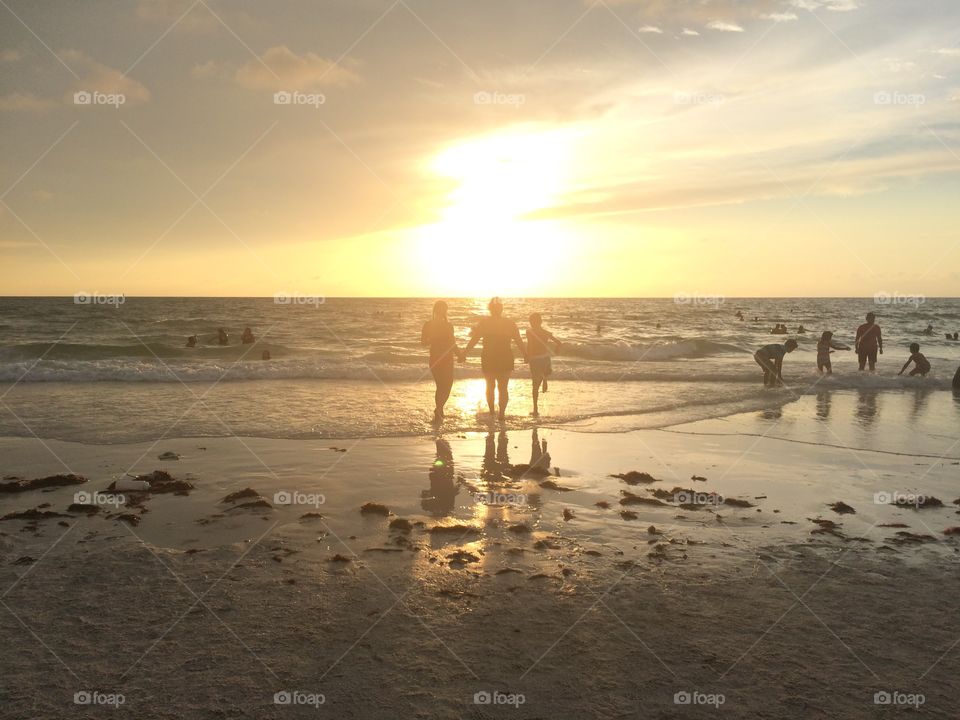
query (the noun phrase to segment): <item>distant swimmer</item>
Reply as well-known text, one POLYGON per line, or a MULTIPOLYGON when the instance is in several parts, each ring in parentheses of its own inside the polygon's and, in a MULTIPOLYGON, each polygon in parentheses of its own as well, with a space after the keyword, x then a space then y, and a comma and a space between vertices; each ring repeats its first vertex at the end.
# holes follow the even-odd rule
POLYGON ((925 377, 932 367, 927 359, 920 351, 920 345, 917 343, 912 343, 909 347, 911 354, 898 375, 902 375, 903 373, 912 362, 915 366, 908 375, 912 376, 918 375, 925 377))
POLYGON ((186 347, 191 348, 196 347, 198 339, 196 335, 192 335, 187 338, 186 347))
POLYGON ((934 330, 932 324, 928 324, 928 325, 922 332, 922 334, 928 336, 932 336, 934 332, 934 330))
POLYGON ((877 354, 883 355, 882 335, 880 328, 875 322, 875 315, 872 311, 866 314, 866 322, 858 327, 855 338, 855 349, 858 355, 859 368, 862 372, 869 362, 869 371, 874 373, 877 360, 877 354))
POLYGON ((527 346, 527 352, 532 382, 533 415, 538 417, 538 401, 541 384, 544 394, 548 389, 548 377, 552 374, 551 351, 549 343, 553 343, 557 352, 561 349, 561 342, 542 325, 542 317, 540 313, 532 313, 529 317, 530 326, 526 332, 527 346))
POLYGON ((227 333, 224 328, 218 328, 218 345, 225 346, 229 344, 229 337, 227 333))
POLYGON ((825 330, 817 344, 817 368, 820 373, 832 374, 832 366, 830 356, 833 350, 850 350, 849 346, 840 343, 836 343, 832 341, 833 333, 825 330))
POLYGON ((788 332, 787 328, 786 328, 785 324, 781 323, 777 323, 771 331, 771 334, 787 334, 788 332))
POLYGON ((768 344, 755 353, 754 358, 763 370, 764 387, 774 387, 782 384, 782 365, 785 354, 790 353, 798 347, 797 341, 791 338, 783 344, 768 344))
POLYGON ((242 334, 241 339, 242 344, 254 344, 255 340, 254 336, 250 327, 249 326, 244 329, 242 334))
POLYGON ((807 331, 804 326, 800 324, 797 330, 797 334, 805 334, 807 331))
POLYGON ((955 338, 949 333, 945 333, 945 339, 949 340, 953 340, 955 338))
POLYGON ((759 316, 755 316, 754 318, 754 322, 759 322, 760 320, 759 316))
POLYGON ((738 319, 742 321, 745 319, 743 315, 742 311, 738 310, 735 314, 735 315, 738 319))

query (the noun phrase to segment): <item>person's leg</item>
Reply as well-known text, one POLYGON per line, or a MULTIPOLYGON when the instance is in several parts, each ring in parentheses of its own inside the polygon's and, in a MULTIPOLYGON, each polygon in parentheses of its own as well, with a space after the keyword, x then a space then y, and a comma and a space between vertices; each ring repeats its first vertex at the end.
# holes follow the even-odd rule
POLYGON ((444 407, 450 395, 453 383, 453 366, 446 366, 434 370, 434 376, 436 383, 435 403, 436 403, 435 417, 443 417, 443 413, 444 407))
POLYGON ((858 362, 860 371, 864 371, 866 366, 867 358, 867 354, 864 352, 858 352, 858 362))
POLYGON ((538 416, 538 401, 540 384, 542 380, 539 375, 534 374, 532 377, 532 391, 533 415, 538 416))
POLYGON ((824 365, 826 374, 830 375, 831 373, 832 375, 832 364, 830 360, 826 361, 824 365))
POLYGON ((489 412, 491 416, 494 414, 495 408, 495 400, 496 378, 490 374, 485 377, 486 385, 486 396, 489 412))
POLYGON ((877 351, 873 351, 867 355, 868 360, 870 372, 875 372, 875 370, 877 359, 877 351))
POLYGON ((509 401, 509 394, 508 389, 509 375, 498 377, 496 382, 497 382, 499 398, 499 416, 501 420, 504 419, 507 405, 509 401))

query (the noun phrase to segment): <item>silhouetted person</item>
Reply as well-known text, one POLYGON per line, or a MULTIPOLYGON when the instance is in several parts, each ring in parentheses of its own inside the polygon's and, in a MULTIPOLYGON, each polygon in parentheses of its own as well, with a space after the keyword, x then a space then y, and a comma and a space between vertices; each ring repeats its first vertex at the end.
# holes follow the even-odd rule
POLYGON ((249 326, 244 329, 241 338, 241 344, 252 344, 255 342, 255 338, 250 327, 249 326))
POLYGON ((538 416, 538 401, 541 384, 544 394, 548 389, 548 378, 552 373, 551 351, 549 345, 551 341, 559 353, 562 344, 556 337, 542 326, 542 317, 540 313, 532 313, 529 317, 530 326, 526 333, 527 341, 527 353, 529 361, 532 383, 533 416, 538 416))
POLYGON ((196 335, 193 335, 188 337, 185 347, 192 348, 196 347, 198 339, 196 335))
POLYGON ((898 375, 902 375, 903 373, 912 362, 916 365, 909 374, 911 377, 916 375, 925 376, 930 371, 931 367, 929 362, 925 356, 920 351, 920 345, 917 343, 912 343, 909 347, 911 354, 898 375))
POLYGON ((928 326, 922 332, 922 334, 928 336, 932 336, 934 331, 932 324, 928 324, 928 326))
POLYGON ((218 328, 218 345, 225 346, 229 344, 229 337, 227 333, 224 328, 218 328))
POLYGON ((803 325, 804 324, 800 324, 797 330, 797 334, 805 334, 807 331, 803 325))
POLYGON ((849 350, 850 348, 844 344, 832 342, 833 333, 830 331, 824 331, 817 345, 817 366, 820 373, 832 374, 832 366, 830 356, 833 350, 849 350))
POLYGON ((526 362, 527 354, 518 327, 512 320, 503 317, 503 304, 499 297, 493 297, 488 306, 490 316, 482 319, 472 331, 466 350, 472 349, 478 342, 483 341, 481 360, 482 371, 486 381, 486 395, 489 412, 492 417, 495 407, 495 392, 499 392, 499 418, 503 421, 509 399, 508 386, 509 379, 514 367, 514 358, 510 343, 515 342, 526 362))
POLYGON ((421 344, 430 347, 429 367, 436 384, 434 422, 439 422, 443 417, 444 406, 450 395, 454 377, 454 363, 457 358, 462 361, 466 358, 457 345, 454 333, 454 328, 447 318, 448 305, 445 301, 439 300, 434 303, 431 319, 423 325, 421 336, 421 344))
POLYGON ((882 335, 880 328, 875 322, 875 315, 872 311, 866 314, 866 322, 858 327, 855 339, 855 349, 858 355, 859 369, 863 371, 869 361, 869 370, 874 373, 877 360, 877 354, 883 355, 882 335))
POLYGON ((797 341, 791 338, 781 345, 777 343, 766 345, 755 353, 754 358, 763 370, 763 380, 765 387, 773 387, 777 385, 782 385, 782 365, 785 354, 790 353, 798 347, 797 341))

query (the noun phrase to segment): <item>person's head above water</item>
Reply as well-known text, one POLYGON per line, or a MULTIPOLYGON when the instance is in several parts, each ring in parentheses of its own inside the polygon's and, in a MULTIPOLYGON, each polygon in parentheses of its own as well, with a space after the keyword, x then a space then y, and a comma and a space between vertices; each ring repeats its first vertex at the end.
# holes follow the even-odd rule
POLYGON ((529 322, 531 326, 537 328, 541 327, 542 323, 542 316, 539 312, 534 312, 529 315, 529 322))
POLYGON ((909 347, 910 352, 913 354, 919 353, 920 349, 920 345, 917 343, 911 343, 909 347))
POLYGON ((866 315, 866 319, 867 323, 872 323, 875 321, 876 317, 874 313, 869 311, 866 315))
POLYGON ((433 304, 432 316, 434 320, 446 320, 447 316, 448 306, 446 302, 442 300, 438 300, 433 304))
POLYGON ((503 310, 503 304, 502 300, 498 297, 493 297, 490 301, 488 305, 488 309, 492 317, 498 317, 502 316, 503 310))
POLYGON ((798 344, 796 340, 791 338, 785 342, 784 346, 787 352, 791 352, 797 348, 798 344))

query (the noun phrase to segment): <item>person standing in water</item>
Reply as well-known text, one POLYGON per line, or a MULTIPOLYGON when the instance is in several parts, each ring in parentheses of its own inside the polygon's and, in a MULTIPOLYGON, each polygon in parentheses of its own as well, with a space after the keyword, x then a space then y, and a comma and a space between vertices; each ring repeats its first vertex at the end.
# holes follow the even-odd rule
POLYGON ((454 328, 447 318, 448 305, 445 301, 439 300, 433 305, 432 318, 423 325, 421 336, 421 344, 430 348, 429 367, 436 383, 434 422, 439 422, 443 417, 444 406, 450 395, 454 377, 454 359, 464 360, 465 356, 458 347, 454 333, 454 328))
POLYGON ((511 342, 515 343, 526 362, 527 352, 518 328, 515 322, 503 316, 503 303, 499 297, 493 297, 488 305, 490 316, 482 319, 473 329, 466 351, 471 350, 478 342, 483 341, 481 365, 486 382, 486 396, 489 412, 493 416, 497 391, 499 395, 499 419, 503 421, 509 399, 508 386, 510 376, 514 368, 514 356, 511 349, 511 342))
POLYGON ((855 349, 858 355, 859 365, 859 370, 863 371, 869 362, 869 371, 874 373, 877 360, 877 354, 883 355, 882 335, 880 328, 875 322, 875 315, 872 311, 866 314, 866 322, 858 327, 855 338, 855 349))
POLYGON ((834 350, 849 350, 850 348, 846 345, 839 343, 833 342, 833 333, 825 330, 817 344, 817 368, 820 373, 832 374, 832 367, 830 355, 834 350))
POLYGON ((529 317, 530 326, 526 332, 528 357, 532 382, 532 388, 533 416, 538 416, 538 402, 541 383, 544 394, 548 389, 548 378, 552 373, 551 350, 548 343, 553 342, 558 353, 562 344, 554 335, 543 327, 541 313, 532 313, 529 317))

